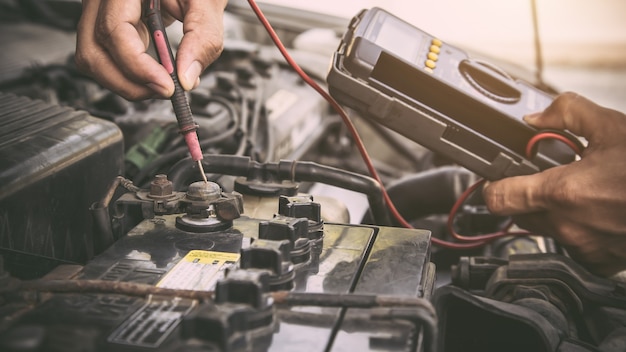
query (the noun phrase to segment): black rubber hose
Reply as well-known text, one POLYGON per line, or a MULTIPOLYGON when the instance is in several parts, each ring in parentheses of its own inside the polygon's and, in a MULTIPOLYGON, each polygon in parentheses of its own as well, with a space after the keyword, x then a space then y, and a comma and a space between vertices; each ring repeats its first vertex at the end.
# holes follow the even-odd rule
MULTIPOLYGON (((146 178, 156 169, 166 164, 185 157, 189 152, 188 148, 184 146, 162 155, 145 166, 134 178, 133 182, 136 184, 141 185, 146 178)), ((238 129, 238 127, 234 127, 222 134, 200 141, 201 148, 206 148, 206 146, 215 144, 225 140, 234 135, 238 129)))
MULTIPOLYGON (((228 101, 219 97, 212 97, 211 101, 221 104, 227 109, 233 120, 233 125, 225 131, 219 134, 199 141, 201 149, 205 149, 218 143, 228 139, 237 134, 241 127, 241 123, 235 107, 228 101)), ((142 169, 134 178, 134 182, 139 185, 152 172, 156 169, 166 164, 185 157, 189 152, 187 147, 183 146, 162 155, 145 166, 142 169)))
POLYGON ((323 183, 361 193, 367 196, 370 209, 374 224, 382 226, 389 226, 392 224, 390 215, 383 197, 381 186, 377 181, 370 177, 336 168, 306 161, 280 161, 278 165, 279 177, 282 179, 323 183))
MULTIPOLYGON (((203 166, 206 172, 234 176, 240 176, 267 181, 290 180, 296 182, 308 181, 322 183, 358 192, 367 196, 373 221, 375 225, 386 226, 391 225, 391 219, 382 194, 382 190, 378 182, 370 177, 336 168, 322 165, 313 162, 299 161, 284 161, 268 163, 260 163, 252 160, 248 157, 243 157, 228 155, 204 155, 203 166)), ((189 157, 175 164, 168 173, 168 177, 173 184, 174 189, 178 190, 192 182, 199 181, 198 173, 193 162, 189 157)))
POLYGON ((394 204, 402 216, 409 221, 435 214, 447 214, 450 210, 462 192, 466 189, 476 180, 476 176, 468 170, 461 167, 450 166, 446 166, 412 175, 393 182, 387 185, 387 191, 394 204))
MULTIPOLYGON (((204 170, 208 173, 219 174, 234 176, 247 176, 251 167, 252 162, 250 158, 245 156, 225 155, 216 155, 204 154, 203 165, 204 170)), ((197 181, 201 180, 197 169, 197 165, 189 156, 174 164, 168 172, 168 178, 172 183, 174 190, 180 190, 191 183, 197 181)))
POLYGON ((249 105, 248 99, 242 93, 241 102, 241 121, 239 130, 240 138, 239 145, 235 153, 235 155, 241 156, 244 155, 248 146, 249 137, 249 129, 248 125, 249 121, 249 114, 248 109, 249 111, 248 103, 249 105))

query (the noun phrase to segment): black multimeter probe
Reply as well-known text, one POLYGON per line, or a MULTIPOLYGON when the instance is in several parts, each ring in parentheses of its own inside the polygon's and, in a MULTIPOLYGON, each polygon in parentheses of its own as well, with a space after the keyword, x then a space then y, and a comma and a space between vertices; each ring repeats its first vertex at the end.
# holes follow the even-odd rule
POLYGON ((175 60, 167 37, 160 10, 160 0, 145 0, 144 5, 144 17, 154 44, 158 58, 161 64, 170 75, 174 83, 175 88, 174 93, 170 99, 172 103, 174 112, 178 123, 179 132, 183 135, 192 159, 197 163, 203 180, 207 183, 207 179, 203 169, 202 162, 203 156, 196 131, 198 127, 194 121, 189 103, 186 95, 178 79, 175 60))

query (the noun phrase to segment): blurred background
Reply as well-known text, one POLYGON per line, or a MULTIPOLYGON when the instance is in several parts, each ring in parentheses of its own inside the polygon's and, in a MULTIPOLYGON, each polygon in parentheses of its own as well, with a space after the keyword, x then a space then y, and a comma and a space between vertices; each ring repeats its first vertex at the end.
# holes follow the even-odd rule
POLYGON ((620 0, 480 0, 476 1, 454 0, 425 1, 421 0, 357 0, 347 1, 327 0, 305 1, 281 0, 264 0, 263 2, 305 9, 336 16, 350 18, 363 8, 382 7, 427 32, 443 40, 484 56, 496 58, 532 71, 537 69, 533 8, 534 3, 538 36, 543 65, 542 76, 545 82, 562 91, 571 90, 586 96, 605 106, 626 112, 626 1, 620 0))

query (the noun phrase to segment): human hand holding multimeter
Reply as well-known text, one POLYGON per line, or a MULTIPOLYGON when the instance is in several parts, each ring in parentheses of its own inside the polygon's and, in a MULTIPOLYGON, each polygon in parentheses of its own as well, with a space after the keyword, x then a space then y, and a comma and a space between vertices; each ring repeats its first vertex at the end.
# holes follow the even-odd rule
MULTIPOLYGON (((525 150, 532 138, 539 132, 521 119, 525 115, 543 110, 552 103, 553 97, 526 82, 514 79, 491 64, 473 59, 465 51, 448 44, 379 8, 363 11, 353 18, 333 58, 332 66, 327 78, 330 93, 341 103, 347 105, 366 117, 399 133, 433 151, 441 154, 485 178, 491 180, 512 176, 536 173, 544 169, 573 161, 576 155, 568 146, 552 140, 542 142, 532 156, 526 155, 525 150)), ((575 141, 575 136, 563 130, 562 134, 575 141)))

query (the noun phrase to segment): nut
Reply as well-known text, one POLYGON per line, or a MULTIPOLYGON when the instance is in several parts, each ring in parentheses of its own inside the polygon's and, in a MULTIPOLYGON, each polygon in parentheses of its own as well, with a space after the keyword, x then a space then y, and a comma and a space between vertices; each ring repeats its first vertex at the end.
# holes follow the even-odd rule
POLYGON ((172 182, 168 180, 166 175, 162 174, 157 174, 153 180, 150 185, 150 192, 149 196, 154 197, 167 197, 173 195, 173 187, 172 182))

